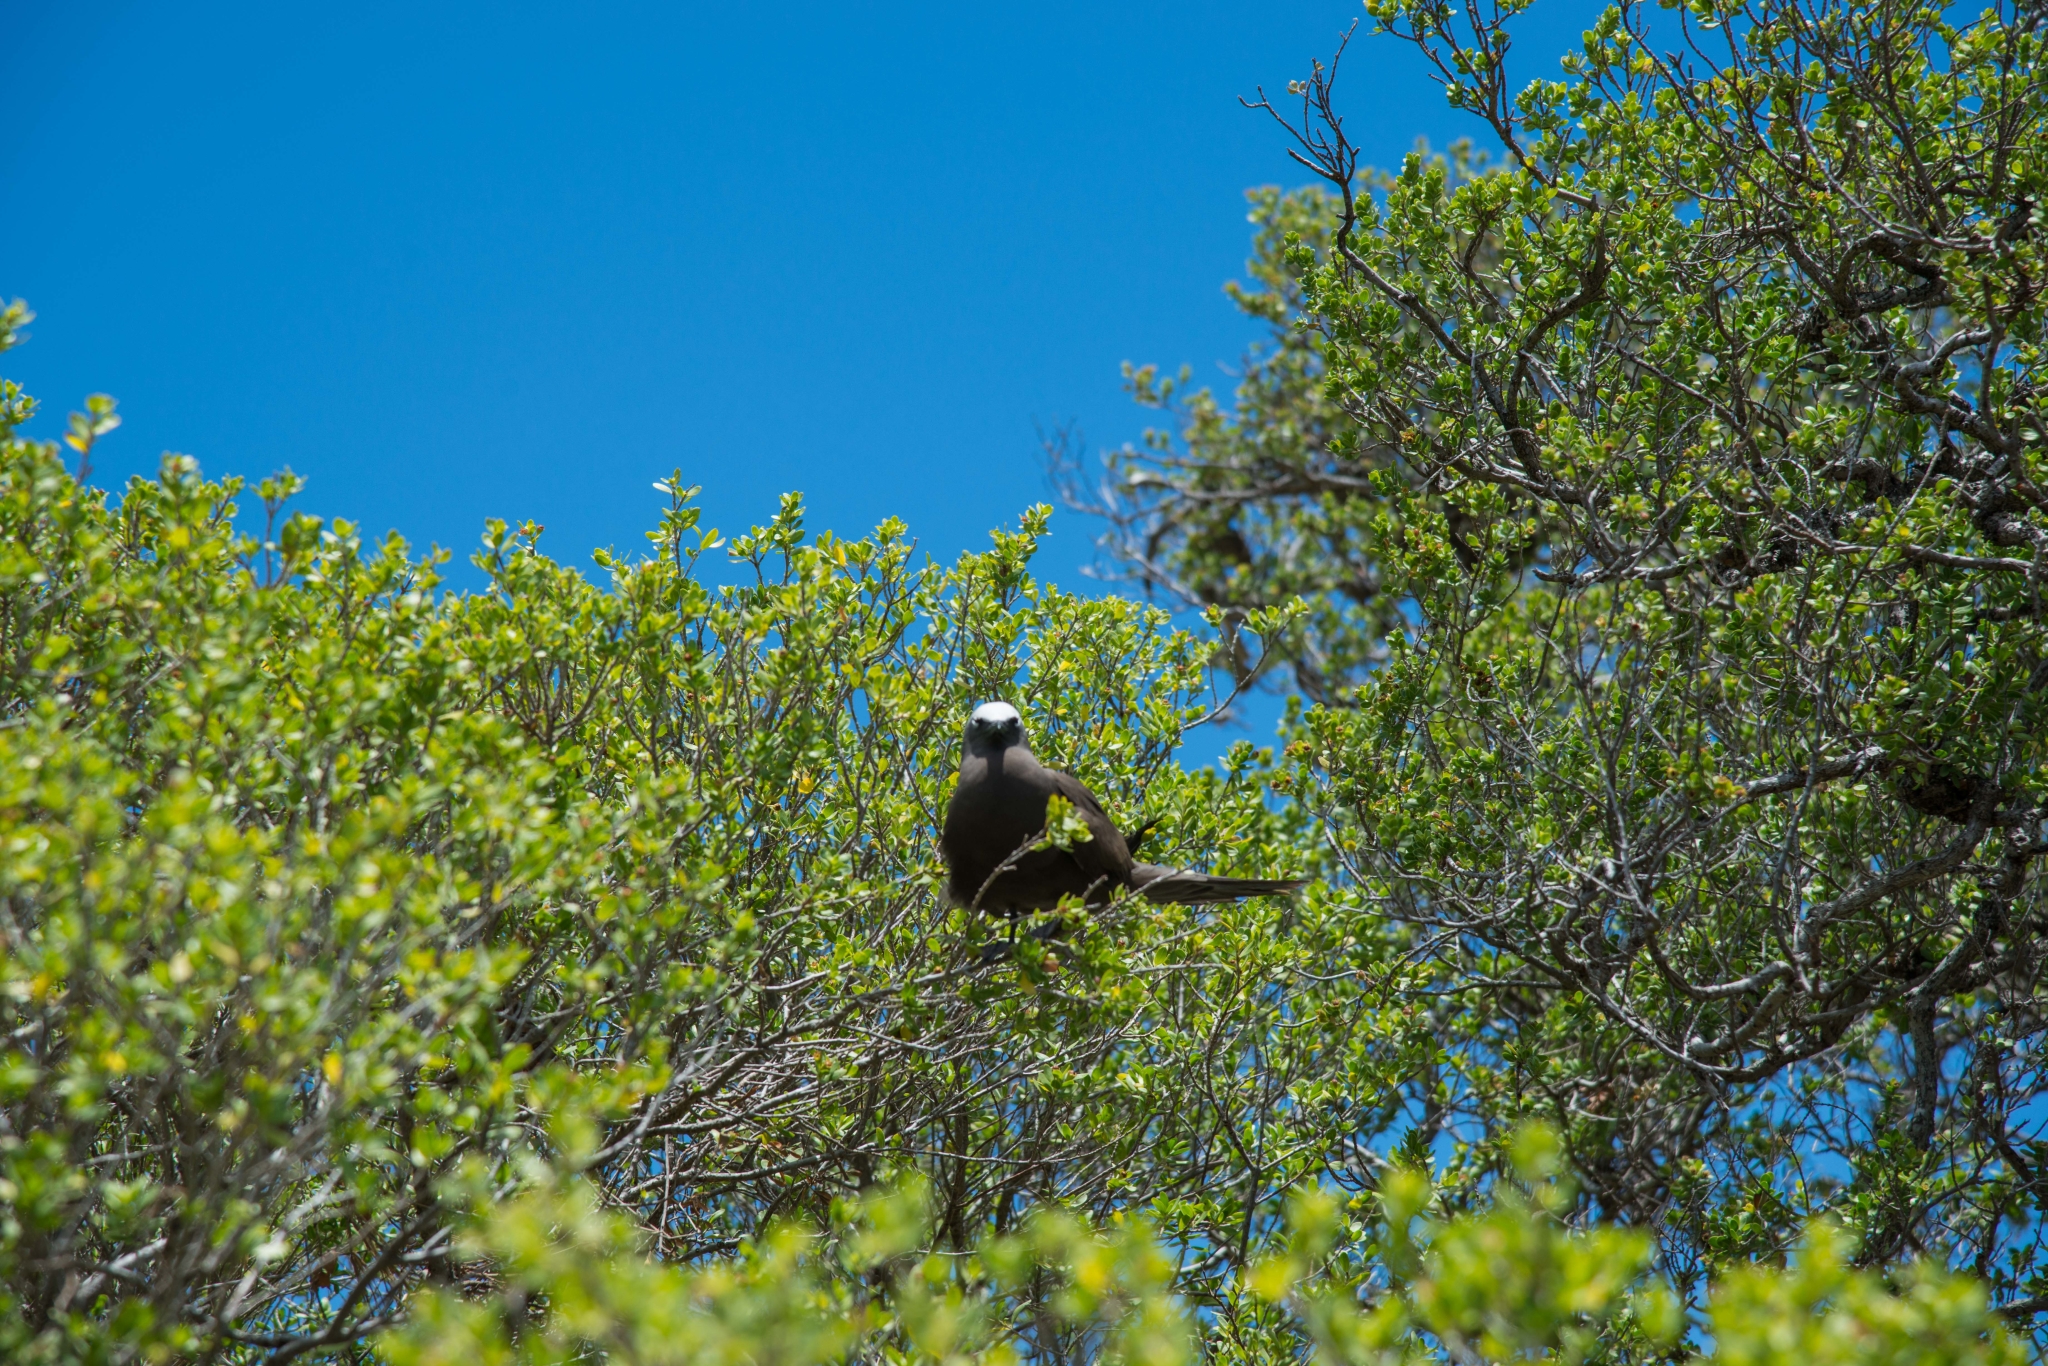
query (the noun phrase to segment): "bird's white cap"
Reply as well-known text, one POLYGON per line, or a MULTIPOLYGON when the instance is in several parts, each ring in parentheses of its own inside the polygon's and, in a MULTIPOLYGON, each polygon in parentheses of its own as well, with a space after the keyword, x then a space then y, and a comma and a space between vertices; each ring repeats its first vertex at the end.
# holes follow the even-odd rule
POLYGON ((1012 721, 1021 721, 1021 716, 1015 707, 1008 703, 1000 701, 991 701, 982 704, 973 711, 971 719, 976 722, 998 725, 1012 721))

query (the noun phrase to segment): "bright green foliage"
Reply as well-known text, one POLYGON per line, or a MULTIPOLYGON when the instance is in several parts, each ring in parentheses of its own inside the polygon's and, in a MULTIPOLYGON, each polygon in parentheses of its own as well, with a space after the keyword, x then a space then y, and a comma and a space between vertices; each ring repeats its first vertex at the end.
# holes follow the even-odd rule
POLYGON ((1563 1134, 1586 1212, 1655 1231, 1663 1266, 1696 1305, 1714 1267, 1784 1254, 1814 1216, 1841 1218, 1877 1264, 1921 1248, 1992 1278, 1998 1303, 2047 1306, 2042 895, 2048 792, 2048 486, 2043 481, 2042 281, 2048 278, 2048 18, 2036 4, 1968 8, 1801 0, 1620 7, 1600 18, 1558 80, 1509 81, 1509 31, 1520 8, 1370 0, 1381 28, 1415 45, 1504 150, 1500 163, 1417 153, 1390 177, 1364 173, 1339 125, 1332 66, 1296 84, 1282 119, 1323 189, 1260 200, 1255 310, 1277 328, 1229 413, 1206 396, 1184 401, 1184 431, 1112 462, 1113 545, 1140 579, 1229 612, 1304 590, 1320 595, 1292 648, 1303 685, 1334 704, 1303 721, 1292 791, 1334 821, 1347 865, 1439 970, 1441 1059, 1411 1092, 1429 1130, 1461 1143, 1458 1181, 1500 1169, 1504 1137, 1533 1113, 1563 1134))
POLYGON ((967 1253, 931 1254, 930 1191, 915 1183, 865 1200, 840 1203, 825 1231, 778 1224, 737 1258, 692 1271, 649 1260, 628 1221, 600 1213, 582 1190, 536 1189, 487 1215, 462 1247, 496 1269, 495 1295, 476 1301, 443 1290, 423 1298, 413 1321, 380 1344, 392 1366, 564 1362, 597 1350, 618 1365, 751 1362, 811 1366, 857 1357, 892 1361, 1010 1363, 1056 1339, 1065 1350, 1131 1366, 1185 1366, 1193 1347, 1191 1325, 1169 1292, 1174 1266, 1142 1226, 1127 1223, 1115 1237, 1095 1237, 1070 1216, 1043 1214, 967 1253))
POLYGON ((1426 1360, 1647 1360, 1671 1354, 1683 1329, 1677 1302, 1663 1286, 1644 1277, 1651 1244, 1640 1232, 1609 1229, 1573 1232, 1561 1219, 1572 1199, 1556 1177, 1557 1141, 1547 1130, 1528 1129, 1517 1144, 1518 1181, 1503 1184, 1491 1209, 1444 1219, 1440 1194, 1420 1172, 1399 1167, 1388 1172, 1375 1198, 1352 1202, 1373 1217, 1348 1222, 1327 1191, 1304 1190, 1290 1208, 1288 1242, 1247 1278, 1255 1295, 1294 1307, 1325 1360, 1350 1363, 1426 1360))
POLYGON ((1830 1224, 1814 1225, 1788 1268, 1762 1266, 1733 1273, 1715 1286, 1701 1323, 1688 1326, 1677 1296, 1650 1273, 1651 1241, 1640 1231, 1571 1228, 1565 1218, 1573 1202, 1555 1135, 1536 1126, 1519 1131, 1511 1147, 1515 1177, 1501 1186, 1493 1207, 1444 1218, 1444 1193, 1412 1169, 1390 1171, 1376 1200, 1352 1202, 1372 1217, 1348 1219, 1326 1191, 1306 1191, 1292 1203, 1287 1241, 1247 1277, 1254 1294, 1293 1311, 1292 1329, 1313 1341, 1320 1361, 1358 1366, 1416 1362, 1716 1361, 1745 1363, 2018 1362, 2025 1355, 1987 1307, 1981 1284, 1922 1262, 1904 1269, 1898 1286, 1846 1265, 1852 1242, 1830 1224), (1705 1337, 1705 1352, 1686 1349, 1705 1337))
POLYGON ((1851 1245, 1839 1231, 1824 1224, 1814 1226, 1787 1269, 1759 1268, 1735 1272, 1718 1290, 1710 1316, 1717 1358, 1729 1366, 1877 1366, 1938 1366, 2016 1362, 2029 1359, 1988 1310, 1982 1285, 1925 1265, 1907 1269, 1902 1286, 1894 1290, 1869 1271, 1850 1269, 1851 1245))
POLYGON ((1173 762, 1184 729, 1207 714, 1213 645, 1149 606, 1061 594, 1028 574, 1043 512, 949 567, 920 562, 897 523, 857 542, 805 531, 800 501, 730 542, 707 529, 677 476, 646 555, 601 554, 589 576, 542 553, 537 526, 488 528, 476 593, 447 592, 432 557, 291 511, 289 474, 258 485, 262 531, 184 456, 111 498, 81 477, 118 415, 95 396, 56 446, 20 438, 29 400, 0 386, 0 1349, 7 1361, 576 1360, 1400 1360, 2011 1360, 1987 1299, 2026 1324, 2048 1299, 2041 971, 2048 498, 2041 485, 2042 13, 1766 2, 1671 16, 1698 50, 1674 66, 1634 8, 1603 18, 1565 83, 1508 89, 1503 12, 1373 0, 1506 147, 1498 168, 1462 149, 1371 179, 1338 129, 1327 71, 1300 83, 1299 147, 1327 190, 1257 200, 1260 257, 1243 304, 1280 330, 1232 411, 1137 371, 1138 396, 1181 412, 1186 436, 1124 457, 1113 504, 1139 577, 1207 605, 1241 674, 1243 632, 1279 648, 1320 710, 1298 712, 1284 765, 1241 744, 1212 772, 1173 762), (1133 903, 1008 925, 946 907, 933 843, 971 701, 1016 701, 1043 756, 1080 774, 1157 861, 1320 878, 1301 898, 1188 910, 1133 903))
MULTIPOLYGON (((1384 992, 1399 950, 1336 891, 1199 912, 1131 903, 1057 927, 990 924, 943 905, 933 840, 972 700, 1005 695, 1025 710, 1039 753, 1078 772, 1129 826, 1156 817, 1147 855, 1251 874, 1315 869, 1304 817, 1268 801, 1262 758, 1241 745, 1220 770, 1182 771, 1172 749, 1208 707, 1206 645, 1132 602, 1082 600, 1036 584, 1025 571, 1043 513, 952 567, 916 563, 900 526, 858 543, 805 534, 794 497, 772 524, 723 544, 673 483, 650 557, 599 556, 597 583, 539 553, 536 529, 492 526, 477 559, 489 588, 453 595, 403 545, 288 511, 289 475, 261 485, 262 532, 237 529, 238 482, 208 483, 183 456, 110 500, 10 428, 0 446, 0 1349, 9 1360, 288 1359, 343 1346, 398 1318, 422 1283, 469 1285, 444 1182, 475 1166, 516 1187, 533 1167, 574 1174, 678 1266, 719 1255, 902 1170, 930 1182, 938 1247, 964 1252, 1051 1202, 1104 1220, 1142 1204, 1169 1239, 1210 1249, 1176 1276, 1185 1294, 1216 1299, 1278 1217, 1285 1190, 1332 1167, 1364 1180, 1349 1142, 1396 1120, 1395 1085, 1431 1047, 1423 1021, 1384 992), (722 546, 738 586, 707 586, 697 558, 722 546)), ((104 404, 74 426, 85 452, 112 427, 104 404)))
POLYGON ((460 1252, 494 1267, 496 1284, 490 1298, 467 1298, 446 1290, 422 1296, 406 1329, 387 1338, 384 1355, 396 1366, 494 1366, 509 1361, 568 1362, 594 1349, 616 1363, 782 1363, 799 1366, 842 1359, 862 1317, 844 1295, 833 1295, 810 1274, 802 1235, 780 1229, 749 1250, 748 1257, 697 1271, 643 1257, 629 1221, 600 1211, 586 1191, 554 1196, 534 1190, 501 1207, 460 1252))
POLYGON ((1172 1291, 1175 1265, 1143 1223, 1127 1219, 1098 1234, 1066 1214, 1044 1212, 967 1253, 931 1253, 930 1192, 915 1184, 837 1207, 824 1228, 776 1227, 733 1259, 690 1271, 650 1259, 627 1221, 599 1213, 585 1190, 539 1185, 505 1207, 482 1203, 460 1250, 492 1270, 484 1294, 436 1290, 379 1346, 393 1366, 493 1366, 602 1358, 623 1366, 694 1362, 811 1365, 850 1359, 1008 1366, 1023 1359, 1098 1360, 1146 1366, 1183 1366, 1197 1353, 1233 1363, 1313 1360, 1332 1366, 1405 1366, 1414 1363, 1723 1361, 1748 1366, 1776 1363, 2018 1363, 2024 1356, 1987 1309, 1980 1285, 1927 1266, 1909 1267, 1897 1289, 1847 1265, 1840 1231, 1817 1225, 1790 1268, 1741 1271, 1719 1286, 1707 1314, 1713 1350, 1698 1358, 1680 1343, 1686 1329, 1676 1297, 1646 1271, 1650 1241, 1638 1232, 1568 1229, 1569 1194, 1554 1178, 1556 1139, 1532 1129, 1520 1138, 1521 1175, 1493 1210, 1442 1219, 1427 1177, 1395 1169, 1377 1198, 1352 1202, 1371 1217, 1351 1220, 1328 1190, 1303 1189, 1291 1203, 1284 1238, 1247 1276, 1238 1313, 1197 1317, 1172 1291))

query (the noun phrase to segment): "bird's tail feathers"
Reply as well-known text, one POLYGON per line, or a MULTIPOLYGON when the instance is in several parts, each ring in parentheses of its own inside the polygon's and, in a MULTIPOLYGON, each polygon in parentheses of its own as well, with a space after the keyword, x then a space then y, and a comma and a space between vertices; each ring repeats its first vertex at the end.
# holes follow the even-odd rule
POLYGON ((1277 896, 1291 894, 1306 884, 1307 879, 1296 878, 1274 879, 1224 877, 1148 864, 1138 864, 1133 867, 1132 883, 1146 899, 1158 904, 1211 904, 1258 896, 1277 896))

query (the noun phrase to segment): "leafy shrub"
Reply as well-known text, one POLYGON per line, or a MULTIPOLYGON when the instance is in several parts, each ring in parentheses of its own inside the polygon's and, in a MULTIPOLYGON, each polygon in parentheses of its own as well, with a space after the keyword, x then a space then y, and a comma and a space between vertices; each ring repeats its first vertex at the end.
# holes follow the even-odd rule
POLYGON ((1496 1169, 1508 1135, 1533 1115, 1560 1131, 1581 1181, 1582 1213, 1655 1231, 1662 1266, 1695 1298, 1719 1266, 1784 1256, 1814 1217, 1839 1218, 1879 1265, 1924 1249, 1991 1279, 2000 1303, 2044 1310, 2042 859, 2048 852, 2048 626, 2041 595, 2048 512, 2041 485, 2048 124, 2041 7, 1704 0, 1608 9, 1556 73, 1521 63, 1519 3, 1471 9, 1423 0, 1367 0, 1380 40, 1410 43, 1500 154, 1418 152, 1389 174, 1360 167, 1333 60, 1269 107, 1319 187, 1258 196, 1253 284, 1238 297, 1273 329, 1231 405, 1139 370, 1133 388, 1179 421, 1074 496, 1106 510, 1118 563, 1156 592, 1236 612, 1310 595, 1288 650, 1300 690, 1323 702, 1296 737, 1294 791, 1351 821, 1333 836, 1376 905, 1411 927, 1441 976, 1431 1007, 1446 1055, 1410 1092, 1431 1131, 1462 1141, 1475 1180, 1496 1169))
POLYGON ((1267 803, 1258 755, 1242 745, 1222 771, 1186 772, 1169 762, 1182 730, 1205 712, 1206 647, 1148 608, 1043 589, 1025 571, 1044 513, 949 568, 920 563, 896 524, 859 543, 805 534, 794 497, 773 522, 723 546, 742 582, 712 588, 696 567, 720 543, 675 484, 648 557, 599 556, 597 584, 539 553, 536 530, 493 525, 477 558, 487 590, 446 592, 431 557, 287 510, 288 476, 258 486, 264 530, 238 528, 238 481, 208 482, 184 456, 110 500, 11 429, 0 449, 0 1087, 0 1333, 10 1358, 214 1356, 277 1361, 351 1344, 397 1319, 420 1284, 467 1284, 443 1183, 478 1162, 511 1190, 531 1165, 579 1174, 604 1207, 631 1215, 666 1262, 712 1258, 902 1170, 931 1182, 941 1246, 965 1249, 1050 1201, 1102 1218, 1142 1202, 1173 1232, 1223 1250, 1185 1283, 1220 1287, 1278 1213, 1280 1194, 1343 1142, 1426 1041, 1413 1017, 1369 992, 1359 971, 1390 948, 1328 896, 1203 912, 1124 906, 1064 931, 984 924, 942 905, 933 837, 970 699, 1006 694, 1027 711, 1041 754, 1077 769, 1128 823, 1156 819, 1148 850, 1252 873, 1302 858, 1303 816, 1267 803))

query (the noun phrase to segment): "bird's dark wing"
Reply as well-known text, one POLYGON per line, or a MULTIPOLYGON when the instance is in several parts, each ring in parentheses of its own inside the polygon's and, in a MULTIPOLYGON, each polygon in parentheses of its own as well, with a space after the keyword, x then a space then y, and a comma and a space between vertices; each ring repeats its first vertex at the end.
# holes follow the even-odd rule
POLYGON ((1075 846, 1073 852, 1091 872, 1109 877, 1113 888, 1130 884, 1131 856, 1125 840, 1093 794, 1080 781, 1064 771, 1048 769, 1055 791, 1071 803, 1089 827, 1092 838, 1087 844, 1075 846))
POLYGON ((1090 901, 1126 886, 1139 890, 1147 899, 1158 904, 1210 904, 1257 896, 1290 895, 1306 884, 1303 878, 1270 879, 1225 877, 1134 862, 1128 845, 1093 794, 1069 773, 1048 769, 1055 791, 1072 803, 1087 823, 1094 838, 1069 851, 1091 882, 1090 901))
POLYGON ((1130 846, 1124 845, 1124 837, 1096 797, 1073 775, 1055 768, 1046 768, 1053 779, 1053 791, 1071 802, 1087 823, 1087 832, 1096 838, 1096 843, 1130 857, 1130 846))

